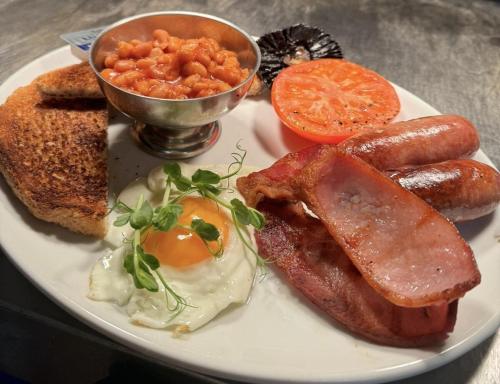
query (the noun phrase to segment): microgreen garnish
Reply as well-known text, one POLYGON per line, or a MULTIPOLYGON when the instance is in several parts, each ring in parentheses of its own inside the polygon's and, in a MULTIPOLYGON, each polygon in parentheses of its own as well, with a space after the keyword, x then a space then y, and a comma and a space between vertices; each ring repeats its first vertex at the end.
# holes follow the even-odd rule
POLYGON ((198 235, 204 242, 207 247, 209 251, 214 257, 218 257, 222 255, 223 251, 223 244, 218 230, 213 224, 207 223, 201 219, 193 219, 191 223, 191 227, 198 235), (209 241, 217 241, 217 247, 216 251, 212 251, 208 244, 209 241))
POLYGON ((153 209, 148 201, 141 195, 134 208, 118 200, 112 209, 120 213, 114 222, 115 227, 129 225, 134 229, 134 235, 131 241, 132 247, 132 252, 125 257, 123 266, 132 277, 136 288, 155 292, 159 291, 158 280, 163 287, 169 309, 176 317, 189 304, 171 288, 159 270, 160 263, 155 256, 144 251, 141 241, 143 235, 147 236, 146 232, 151 229, 159 231, 168 231, 175 228, 182 228, 195 233, 200 237, 211 254, 215 257, 221 256, 224 250, 221 235, 215 226, 199 218, 193 219, 189 226, 180 224, 179 219, 183 212, 183 207, 179 203, 185 196, 196 194, 209 199, 229 210, 238 236, 245 247, 251 251, 257 258, 257 263, 261 268, 265 263, 253 247, 247 227, 251 226, 258 230, 262 229, 264 225, 264 216, 255 209, 248 207, 238 199, 232 199, 229 204, 218 197, 222 191, 229 188, 222 186, 222 181, 227 180, 239 172, 246 156, 246 151, 238 143, 236 146, 238 151, 231 154, 234 160, 229 166, 226 174, 221 176, 209 170, 197 169, 189 179, 183 175, 178 163, 168 163, 163 166, 163 170, 166 176, 165 189, 161 205, 153 209), (214 251, 208 242, 216 242, 217 247, 214 251), (169 298, 173 298, 175 302, 174 306, 169 305, 169 298), (177 189, 172 191, 172 183, 177 189))

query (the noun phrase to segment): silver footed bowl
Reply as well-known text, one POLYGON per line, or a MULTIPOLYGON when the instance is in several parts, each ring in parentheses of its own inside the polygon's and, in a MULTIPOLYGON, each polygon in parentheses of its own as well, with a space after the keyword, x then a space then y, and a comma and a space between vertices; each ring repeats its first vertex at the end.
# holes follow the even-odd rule
POLYGON ((204 152, 214 145, 220 135, 219 118, 237 106, 245 96, 260 65, 260 51, 253 38, 236 25, 217 17, 200 13, 171 11, 143 14, 121 20, 102 31, 91 46, 89 62, 95 73, 101 88, 108 101, 117 109, 134 120, 132 127, 132 135, 140 145, 149 152, 160 157, 174 159, 189 158, 204 152), (226 49, 236 52, 242 68, 248 68, 250 73, 247 79, 228 91, 214 95, 200 98, 178 100, 174 99, 164 99, 140 95, 118 87, 105 80, 99 73, 105 68, 104 61, 105 57, 114 51, 119 41, 137 39, 148 41, 152 39, 152 32, 156 29, 164 29, 171 35, 185 39, 205 37, 213 38, 226 49))

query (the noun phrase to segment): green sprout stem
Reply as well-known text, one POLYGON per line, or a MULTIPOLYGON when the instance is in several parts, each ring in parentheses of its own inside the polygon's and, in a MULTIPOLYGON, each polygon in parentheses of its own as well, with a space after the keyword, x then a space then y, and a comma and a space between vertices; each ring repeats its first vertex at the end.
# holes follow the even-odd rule
POLYGON ((141 231, 139 230, 134 230, 134 239, 132 244, 133 246, 133 259, 134 269, 136 272, 139 268, 139 260, 137 247, 140 245, 141 237, 141 231))
POLYGON ((168 174, 166 180, 166 185, 165 190, 162 201, 162 207, 165 207, 168 203, 169 205, 169 200, 171 188, 171 185, 170 180, 168 174))
POLYGON ((170 203, 176 203, 186 196, 187 196, 198 190, 195 188, 191 188, 186 191, 185 191, 178 195, 169 202, 170 203))

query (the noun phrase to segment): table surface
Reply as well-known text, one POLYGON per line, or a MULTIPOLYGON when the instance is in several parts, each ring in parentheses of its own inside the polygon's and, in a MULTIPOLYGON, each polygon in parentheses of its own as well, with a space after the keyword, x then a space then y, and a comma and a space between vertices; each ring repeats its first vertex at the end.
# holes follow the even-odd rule
MULTIPOLYGON (((62 33, 106 25, 125 17, 140 13, 164 10, 188 10, 209 13, 231 20, 253 35, 257 35, 300 22, 321 27, 333 35, 343 48, 346 58, 369 67, 423 99, 444 113, 455 113, 468 117, 479 128, 482 149, 498 167, 500 163, 500 134, 498 128, 500 117, 500 3, 496 1, 455 1, 423 0, 404 2, 395 0, 377 1, 242 1, 230 0, 150 1, 146 2, 122 1, 73 0, 62 2, 46 0, 3 0, 0 5, 0 82, 4 81, 16 70, 43 54, 65 44, 57 37, 62 33)), ((134 352, 95 332, 67 314, 41 294, 13 266, 0 249, 0 373, 0 379, 11 376, 32 382, 89 382, 116 382, 125 378, 147 379, 151 382, 188 379, 193 382, 214 383, 222 381, 188 372, 171 369, 143 359, 134 352)), ((465 383, 484 384, 500 382, 500 337, 498 332, 476 348, 450 364, 419 376, 397 382, 401 384, 420 383, 465 383)))

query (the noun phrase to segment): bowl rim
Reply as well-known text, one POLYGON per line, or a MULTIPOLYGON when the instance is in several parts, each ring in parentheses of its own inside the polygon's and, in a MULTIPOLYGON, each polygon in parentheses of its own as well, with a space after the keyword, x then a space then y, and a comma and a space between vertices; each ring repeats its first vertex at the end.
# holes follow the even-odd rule
POLYGON ((199 12, 185 11, 177 11, 162 11, 145 13, 128 17, 120 20, 110 25, 100 32, 92 43, 89 53, 88 61, 92 69, 98 78, 105 83, 116 90, 123 92, 129 95, 156 101, 166 101, 180 103, 195 102, 214 98, 234 92, 245 85, 253 79, 260 67, 261 59, 261 54, 260 49, 253 37, 237 25, 227 20, 220 17, 199 12), (203 97, 183 99, 173 99, 153 97, 135 93, 119 87, 106 80, 95 67, 93 58, 96 45, 105 34, 119 26, 135 20, 158 15, 176 15, 195 16, 216 21, 226 25, 234 29, 240 33, 248 40, 256 55, 256 64, 246 79, 229 90, 212 95, 203 97))

